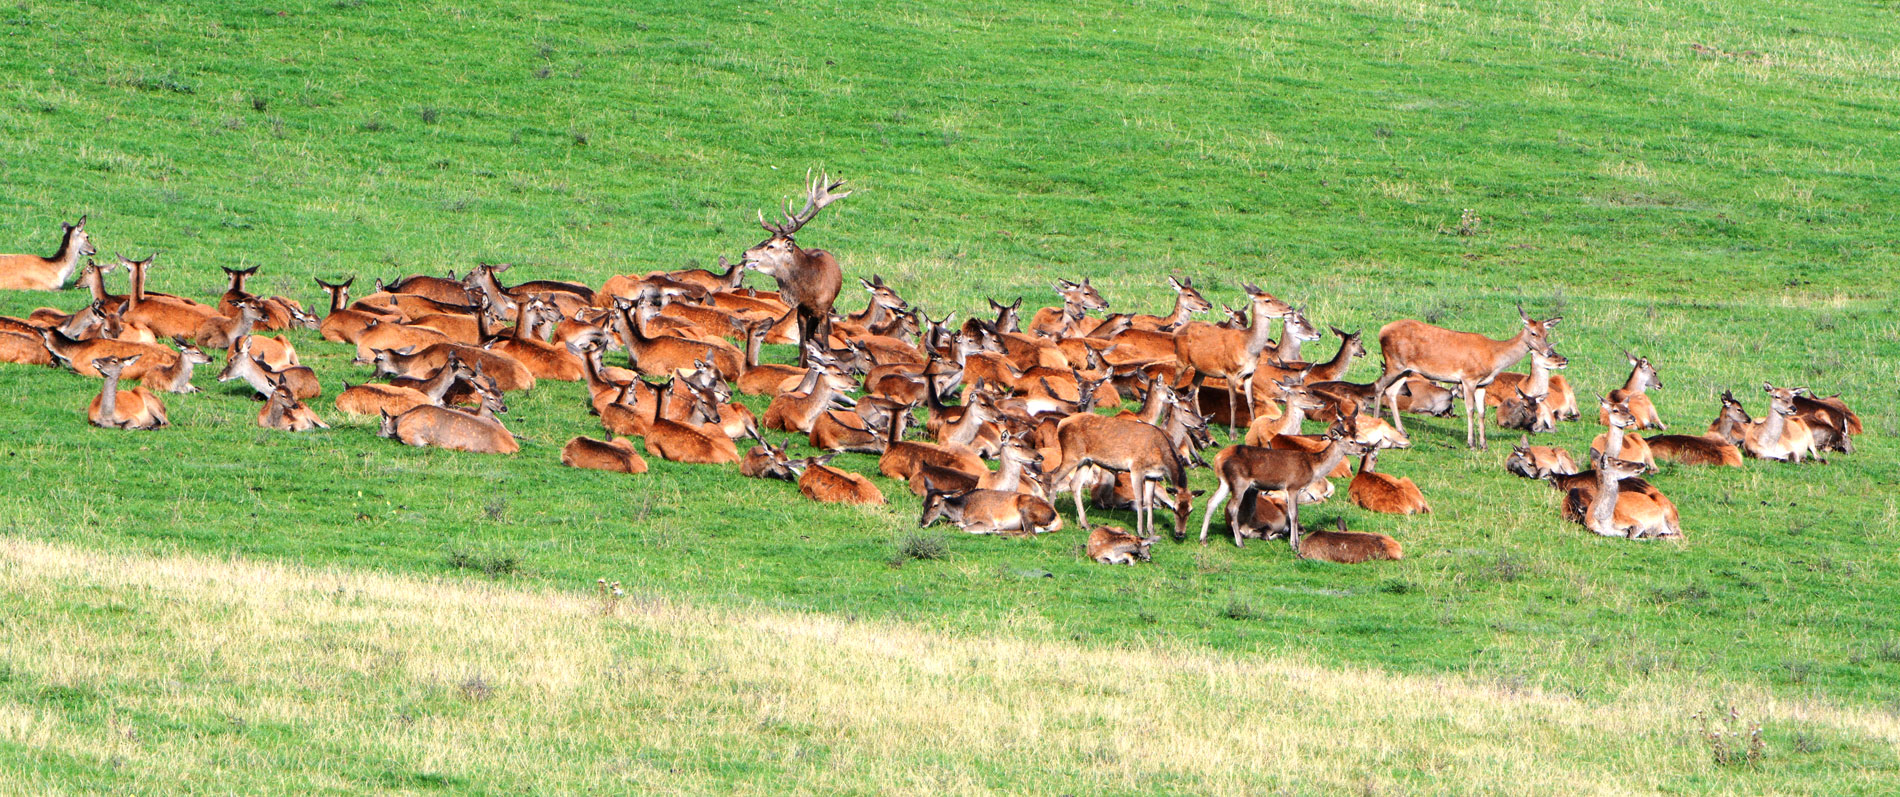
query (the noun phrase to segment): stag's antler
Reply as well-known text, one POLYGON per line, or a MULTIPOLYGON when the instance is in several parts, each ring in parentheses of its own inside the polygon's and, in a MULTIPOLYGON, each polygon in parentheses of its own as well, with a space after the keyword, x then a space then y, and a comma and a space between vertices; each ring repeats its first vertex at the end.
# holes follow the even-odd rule
POLYGON ((831 181, 827 173, 822 173, 814 180, 812 172, 808 169, 805 208, 794 213, 792 209, 792 200, 787 198, 784 212, 784 221, 778 223, 766 222, 761 210, 758 214, 761 226, 768 231, 778 235, 791 235, 815 217, 820 210, 832 203, 850 195, 852 190, 836 194, 830 193, 844 184, 843 180, 831 181))

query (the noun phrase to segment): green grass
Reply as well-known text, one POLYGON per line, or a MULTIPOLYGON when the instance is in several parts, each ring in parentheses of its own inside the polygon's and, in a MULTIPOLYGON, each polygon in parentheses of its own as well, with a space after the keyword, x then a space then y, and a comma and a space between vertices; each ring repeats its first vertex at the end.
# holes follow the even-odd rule
MULTIPOLYGON (((509 279, 605 277, 731 257, 763 236, 752 220, 819 164, 861 188, 800 236, 839 255, 849 277, 879 273, 932 315, 977 309, 988 295, 1050 304, 1053 279, 1090 275, 1117 309, 1166 310, 1165 273, 1191 274, 1211 299, 1233 302, 1247 280, 1308 308, 1316 323, 1369 331, 1403 316, 1502 336, 1514 322, 1513 303, 1567 318, 1555 338, 1583 399, 1621 383, 1623 345, 1655 359, 1668 388, 1653 397, 1671 426, 1700 431, 1729 386, 1759 415, 1762 380, 1843 392, 1868 421, 1860 452, 1824 466, 1665 471, 1655 480, 1682 508, 1685 545, 1604 541, 1558 519, 1551 490, 1504 474, 1505 446, 1465 451, 1460 420, 1412 421, 1416 448, 1383 457, 1381 469, 1415 478, 1438 513, 1408 520, 1366 515, 1337 499, 1305 517, 1399 536, 1406 561, 1354 569, 1293 561, 1284 545, 1158 545, 1153 566, 1110 571, 1082 560, 1073 530, 1035 541, 952 537, 949 559, 889 565, 917 504, 887 479, 888 510, 814 506, 784 484, 741 480, 732 469, 654 465, 643 478, 560 469, 557 449, 569 435, 598 433, 577 386, 551 383, 510 401, 509 427, 530 438, 514 458, 411 450, 374 437, 367 421, 301 437, 259 431, 246 391, 198 377, 207 394, 168 399, 176 429, 136 435, 87 428, 82 414, 95 380, 2 365, 0 533, 127 551, 210 553, 587 589, 601 576, 682 600, 910 621, 934 629, 1111 646, 1165 640, 1239 654, 1296 652, 1322 662, 1426 674, 1460 673, 1602 699, 1605 677, 1695 679, 1802 700, 1895 711, 1900 458, 1895 453, 1900 307, 1893 287, 1900 34, 1882 4, 1795 7, 1763 2, 1652 5, 1602 3, 1008 4, 954 10, 928 3, 598 7, 525 3, 422 7, 375 2, 20 5, 0 11, 10 41, 0 99, 5 250, 51 252, 58 223, 87 212, 101 253, 160 254, 151 287, 210 299, 224 288, 218 266, 263 266, 252 287, 319 303, 314 278, 459 271, 480 259, 516 262, 509 279), (1466 208, 1482 219, 1473 236, 1454 233, 1466 208)), ((293 334, 328 389, 367 377, 341 347, 293 334)), ((1820 769, 1892 766, 1892 750, 1868 756, 1777 749, 1820 769)), ((0 295, 0 314, 81 301, 70 293, 0 295)), ((1580 452, 1597 426, 1567 423, 1550 439, 1580 452)), ((871 457, 844 456, 838 464, 871 473, 871 457)))

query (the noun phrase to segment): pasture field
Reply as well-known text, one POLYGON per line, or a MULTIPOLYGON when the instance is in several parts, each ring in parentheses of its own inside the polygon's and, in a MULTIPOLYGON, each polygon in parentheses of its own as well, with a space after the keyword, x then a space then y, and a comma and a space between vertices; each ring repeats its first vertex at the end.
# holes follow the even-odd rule
MULTIPOLYGON (((1113 569, 1086 561, 1075 527, 1036 540, 967 537, 937 528, 946 558, 905 559, 918 502, 885 478, 889 508, 820 507, 788 485, 659 461, 637 478, 560 468, 560 443, 598 430, 577 384, 549 383, 507 399, 523 451, 503 458, 400 447, 328 405, 342 382, 368 379, 342 346, 290 333, 327 388, 315 407, 336 429, 298 436, 259 430, 248 392, 200 367, 201 395, 168 397, 174 429, 122 434, 85 425, 95 379, 0 364, 0 790, 162 790, 175 779, 209 791, 785 791, 1199 791, 1881 793, 1900 780, 1900 455, 1900 292, 1895 291, 1900 34, 1891 4, 1432 2, 1202 3, 412 3, 344 2, 22 3, 0 9, 0 186, 0 250, 52 252, 60 223, 85 213, 102 255, 160 253, 149 287, 211 300, 225 288, 219 266, 263 268, 250 287, 322 307, 313 277, 370 279, 512 261, 505 278, 587 281, 732 257, 764 236, 754 222, 818 164, 860 188, 798 236, 840 255, 848 280, 877 273, 932 316, 978 310, 987 296, 1052 305, 1051 281, 1089 275, 1117 310, 1167 311, 1166 274, 1186 275, 1218 302, 1252 281, 1346 331, 1411 317, 1503 337, 1526 310, 1565 318, 1553 339, 1583 400, 1621 385, 1624 346, 1653 358, 1666 386, 1652 397, 1673 431, 1702 431, 1729 387, 1759 416, 1763 381, 1842 393, 1867 422, 1856 453, 1819 465, 1665 470, 1653 479, 1681 506, 1686 541, 1603 540, 1559 518, 1555 492, 1502 471, 1512 433, 1467 451, 1460 419, 1407 418, 1415 447, 1380 457, 1381 470, 1416 479, 1435 513, 1406 519, 1368 514, 1338 498, 1301 516, 1397 536, 1407 559, 1349 568, 1294 560, 1284 544, 1158 544, 1152 566, 1113 569), (1764 729, 1765 757, 1723 763, 1698 715, 1733 710, 1764 729), (620 580, 631 597, 603 612, 593 593, 596 579, 620 580)), ((83 302, 71 292, 0 294, 0 315, 83 302)), ((1580 453, 1600 428, 1586 419, 1539 440, 1580 453)), ((874 458, 847 454, 837 464, 874 474, 874 458)))

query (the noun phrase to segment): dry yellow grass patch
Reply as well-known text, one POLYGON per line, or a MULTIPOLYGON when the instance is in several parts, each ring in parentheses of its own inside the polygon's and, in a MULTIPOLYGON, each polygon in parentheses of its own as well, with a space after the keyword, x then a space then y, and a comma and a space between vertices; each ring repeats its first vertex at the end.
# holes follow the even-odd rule
POLYGON ((1900 741, 1900 723, 1888 715, 1777 701, 1757 691, 1654 682, 1627 685, 1613 701, 1595 703, 1453 677, 1415 677, 1171 647, 1102 650, 1000 637, 954 637, 901 625, 776 612, 743 612, 648 600, 605 601, 563 592, 183 556, 156 558, 111 555, 31 541, 0 540, 0 593, 12 607, 0 638, 0 792, 70 789, 266 791, 459 789, 559 793, 657 791, 1127 792, 1392 791, 1606 794, 1672 788, 1833 792, 1877 787, 1879 773, 1803 773, 1715 768, 1687 716, 1729 698, 1766 723, 1798 723, 1890 753, 1900 741))

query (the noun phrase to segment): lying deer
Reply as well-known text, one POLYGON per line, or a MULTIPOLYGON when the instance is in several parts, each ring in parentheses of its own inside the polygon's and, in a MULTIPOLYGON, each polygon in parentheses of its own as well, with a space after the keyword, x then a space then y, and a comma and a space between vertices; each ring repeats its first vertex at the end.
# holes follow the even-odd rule
POLYGON ((105 428, 144 430, 163 428, 169 424, 165 408, 157 396, 143 386, 128 390, 118 390, 122 371, 140 358, 136 355, 130 358, 103 357, 93 360, 89 365, 104 378, 100 394, 94 397, 88 408, 88 419, 93 425, 105 428))
POLYGON ((1575 474, 1579 469, 1568 451, 1560 447, 1532 446, 1527 433, 1504 462, 1507 472, 1525 478, 1543 480, 1555 475, 1575 474))
POLYGON ((635 450, 631 441, 624 437, 614 437, 610 440, 599 440, 583 436, 575 436, 563 446, 560 462, 565 466, 630 474, 639 474, 648 472, 648 464, 635 450))
POLYGON ((1295 548, 1301 558, 1345 564, 1356 564, 1374 560, 1401 560, 1403 556, 1400 544, 1392 537, 1382 534, 1347 531, 1344 516, 1337 519, 1337 530, 1309 532, 1295 548))
POLYGON ((85 228, 88 217, 83 215, 75 224, 61 224, 62 230, 60 245, 52 257, 43 257, 31 254, 0 255, 0 290, 20 290, 53 291, 62 290, 78 266, 80 259, 97 253, 85 228))
POLYGON ((829 466, 836 453, 791 461, 791 468, 801 473, 797 481, 801 495, 818 502, 863 505, 882 505, 887 503, 880 491, 865 476, 829 466))
POLYGON ((1622 480, 1640 474, 1645 466, 1641 463, 1593 452, 1592 459, 1597 481, 1594 491, 1577 488, 1569 489, 1564 502, 1564 516, 1600 535, 1633 539, 1671 537, 1682 537, 1682 531, 1663 506, 1644 494, 1621 491, 1622 480))
POLYGON ((919 527, 927 527, 942 518, 971 534, 1021 533, 1038 534, 1056 531, 1063 527, 1060 518, 1048 502, 1024 493, 976 489, 953 494, 931 488, 925 494, 919 527))
POLYGON ((1114 565, 1134 565, 1138 562, 1151 562, 1150 548, 1159 540, 1159 536, 1140 537, 1130 534, 1124 528, 1097 524, 1091 531, 1086 544, 1086 551, 1089 558, 1103 564, 1114 565))
POLYGON ((257 417, 258 425, 264 428, 296 432, 318 428, 329 429, 328 425, 321 421, 309 407, 295 397, 291 388, 281 376, 269 377, 273 388, 257 417))

